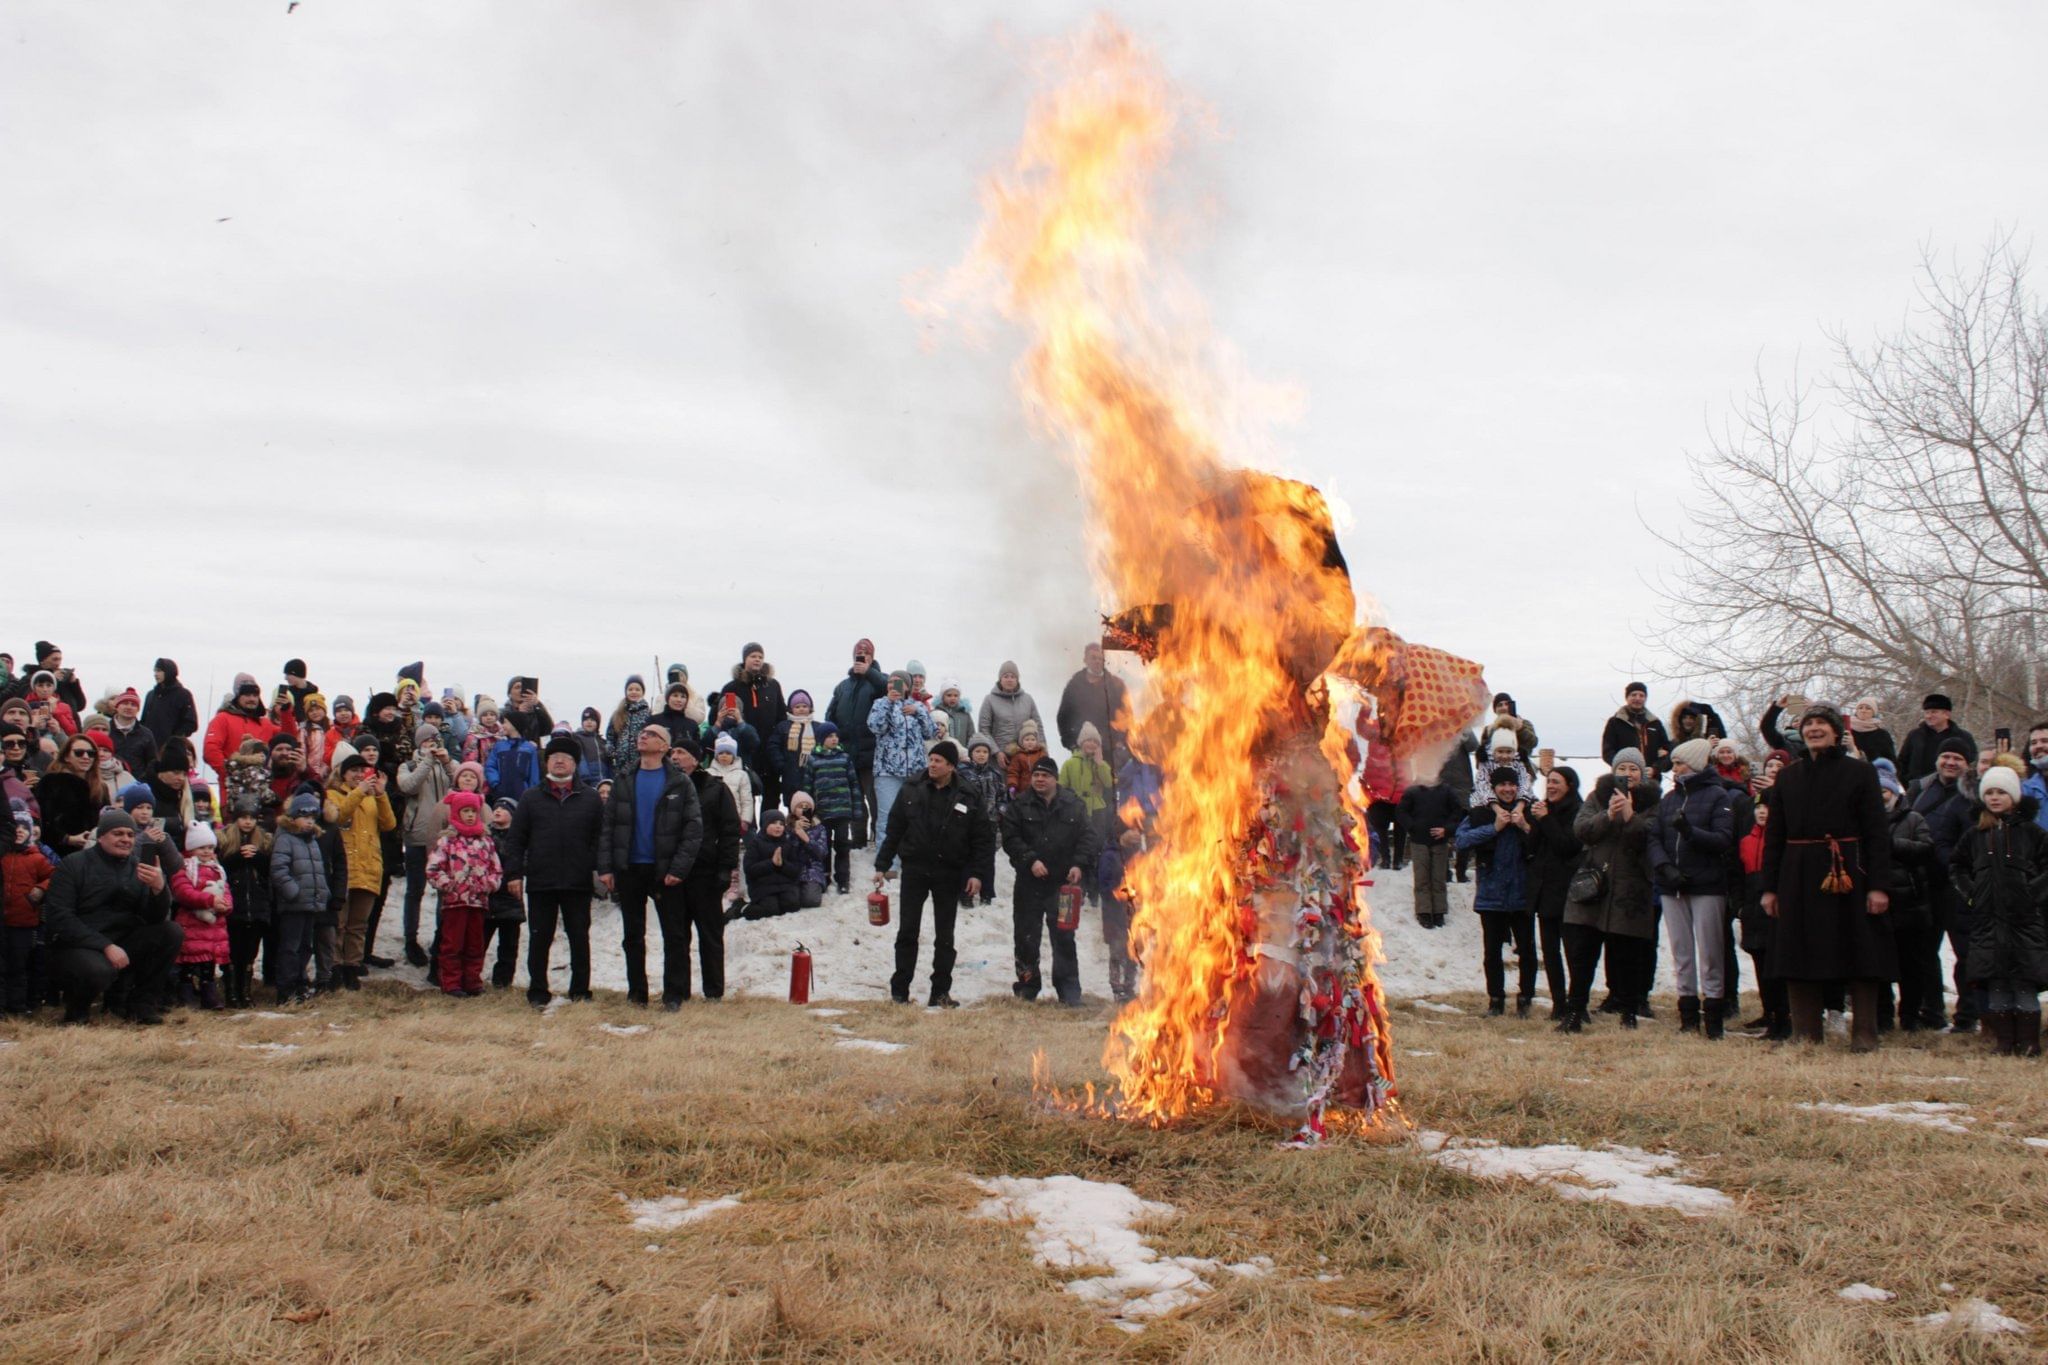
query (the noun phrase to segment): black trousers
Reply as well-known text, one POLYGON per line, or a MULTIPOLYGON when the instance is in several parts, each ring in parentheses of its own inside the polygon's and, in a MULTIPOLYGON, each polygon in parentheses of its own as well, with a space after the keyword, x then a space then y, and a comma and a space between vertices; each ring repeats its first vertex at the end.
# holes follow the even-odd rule
MULTIPOLYGON (((825 821, 832 861, 832 881, 843 894, 850 886, 850 852, 854 844, 853 820, 849 818, 840 818, 825 821)), ((856 807, 861 803, 856 797, 856 807)))
POLYGON ((172 921, 141 925, 113 936, 113 942, 129 956, 129 966, 117 970, 100 949, 80 947, 43 948, 45 968, 58 988, 68 1013, 83 1016, 97 997, 107 993, 126 1000, 129 1010, 151 1010, 161 1003, 162 990, 184 940, 183 929, 172 921))
MULTIPOLYGON (((1966 983, 1964 967, 1967 957, 1972 918, 1967 903, 1950 886, 1942 886, 1937 893, 1943 912, 1943 922, 1954 959, 1953 976, 1956 998, 1954 1023, 1960 1031, 1974 1023, 1979 1012, 1978 993, 1966 983)), ((1935 982, 1940 981, 1938 968, 1935 982)))
POLYGON ((956 955, 954 936, 962 878, 958 869, 940 868, 929 869, 905 863, 901 871, 899 925, 895 948, 895 969, 890 982, 892 997, 907 999, 916 970, 925 900, 931 901, 934 924, 934 942, 931 973, 931 998, 949 995, 956 955))
POLYGON ((307 969, 312 953, 317 914, 286 912, 273 915, 277 943, 276 972, 273 984, 280 995, 307 987, 307 969))
POLYGON ((568 996, 572 1000, 590 999, 590 957, 589 938, 592 894, 588 889, 577 891, 527 889, 530 934, 528 946, 528 1001, 543 1005, 552 998, 548 974, 549 958, 558 923, 567 938, 571 962, 568 996))
POLYGON ((1566 961, 1561 932, 1563 924, 1561 913, 1553 915, 1537 915, 1537 926, 1546 983, 1553 1006, 1563 1006, 1568 993, 1566 961))
POLYGON ((1649 984, 1649 964, 1656 950, 1651 940, 1607 933, 1591 926, 1565 923, 1561 931, 1567 955, 1569 1004, 1575 1011, 1587 1012, 1593 981, 1604 951, 1608 989, 1619 1002, 1632 1008, 1646 996, 1649 984))
POLYGON ((519 952, 522 921, 515 919, 486 920, 486 946, 495 937, 497 948, 491 974, 493 986, 508 987, 515 981, 519 952))
POLYGON ((1898 997, 1898 1019, 1907 1028, 1942 1027, 1946 1024, 1939 951, 1943 936, 1941 930, 1930 923, 1915 928, 1895 927, 1900 973, 1898 997))
POLYGON ((0 998, 0 1002, 8 1013, 23 1014, 31 1012, 40 995, 40 950, 37 940, 39 931, 36 926, 25 925, 0 928, 0 998))
POLYGON ((426 877, 426 864, 430 850, 426 846, 406 844, 404 850, 405 889, 403 908, 403 926, 405 941, 411 943, 416 941, 419 934, 424 896, 427 888, 426 877))
POLYGON ((1054 991, 1063 1004, 1080 1004, 1081 997, 1075 933, 1055 928, 1061 882, 1057 877, 1037 878, 1025 870, 1020 871, 1013 895, 1013 925, 1017 980, 1013 991, 1020 999, 1031 1000, 1038 996, 1042 985, 1039 970, 1041 932, 1050 937, 1054 991))
POLYGON ((1380 857, 1379 865, 1392 869, 1398 869, 1405 865, 1407 854, 1407 832, 1399 820, 1397 803, 1386 801, 1373 801, 1367 809, 1367 821, 1370 832, 1377 838, 1380 857))
POLYGON ((852 845, 862 849, 868 846, 870 829, 874 827, 877 808, 876 789, 871 759, 856 762, 860 794, 855 801, 852 819, 852 845))
POLYGON ((705 999, 721 999, 725 990, 724 949, 723 879, 715 878, 690 878, 656 902, 661 910, 664 939, 664 1001, 690 999, 690 937, 695 932, 701 990, 705 999))
POLYGON ((620 910, 628 998, 635 1003, 648 1003, 649 993, 645 960, 647 913, 648 904, 662 890, 654 864, 636 865, 616 873, 613 896, 620 910))
POLYGON ((1484 933, 1484 964, 1487 989, 1490 999, 1504 999, 1504 949, 1511 936, 1516 948, 1519 960, 1519 999, 1534 998, 1538 964, 1532 911, 1494 911, 1490 910, 1478 913, 1484 933))

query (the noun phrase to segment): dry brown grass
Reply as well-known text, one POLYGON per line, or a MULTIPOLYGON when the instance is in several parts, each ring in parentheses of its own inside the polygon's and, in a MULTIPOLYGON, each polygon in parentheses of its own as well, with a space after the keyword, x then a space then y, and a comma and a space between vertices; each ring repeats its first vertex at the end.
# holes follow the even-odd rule
POLYGON ((287 1021, 184 1016, 165 1029, 8 1027, 0 1153, 0 1355, 10 1360, 751 1359, 1518 1360, 2027 1358, 2033 1346, 1929 1333, 1906 1319, 1980 1293, 2048 1339, 2048 1156, 1999 1131, 2048 1135, 2048 1067, 1982 1057, 1961 1039, 1893 1047, 1872 1058, 1681 1041, 1662 1026, 1626 1037, 1609 1024, 1570 1042, 1541 1026, 1399 1012, 1400 1046, 1439 1054, 1403 1062, 1408 1111, 1423 1126, 1518 1143, 1615 1141, 1676 1152, 1742 1207, 1722 1220, 1566 1200, 1533 1185, 1480 1183, 1427 1164, 1405 1143, 1340 1142, 1317 1154, 1277 1150, 1271 1133, 1221 1117, 1161 1133, 1043 1115, 1029 1102, 1029 1054, 1042 1043, 1060 1080, 1094 1077, 1105 1017, 1003 1003, 943 1015, 859 1005, 842 1023, 913 1047, 886 1057, 831 1047, 828 1022, 766 1000, 646 1016, 614 999, 539 1019, 512 994, 459 1004, 386 986, 287 1021), (960 1175, 1075 1175, 1119 1181, 1184 1211, 1155 1238, 1168 1253, 1277 1259, 1280 1274, 1225 1282, 1200 1305, 1127 1338, 1033 1263, 1020 1230, 968 1216, 981 1197, 960 1175), (1980 1118, 1968 1137, 1799 1113, 1796 1100, 1966 1099, 1980 1118), (634 1232, 617 1196, 746 1194, 741 1208, 674 1233, 634 1232), (1898 1291, 1894 1305, 1851 1306, 1833 1291, 1859 1279, 1898 1291), (598 1021, 652 1023, 646 1036, 608 1037, 598 1021), (238 1047, 267 1040, 302 1045, 280 1057, 238 1047))

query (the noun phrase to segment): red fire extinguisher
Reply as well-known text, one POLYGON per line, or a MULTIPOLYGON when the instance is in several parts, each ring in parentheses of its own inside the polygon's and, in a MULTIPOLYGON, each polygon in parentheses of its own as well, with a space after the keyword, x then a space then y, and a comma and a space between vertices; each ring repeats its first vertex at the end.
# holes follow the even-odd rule
POLYGON ((1083 898, 1083 888, 1077 884, 1068 883, 1061 886, 1059 894, 1059 903, 1054 925, 1058 930, 1069 932, 1076 930, 1080 923, 1083 898))
POLYGON ((812 979, 812 955, 800 942, 794 950, 792 956, 789 998, 791 1003, 804 1004, 809 1003, 812 979))
POLYGON ((890 921, 890 898, 885 891, 877 890, 867 895, 868 916, 871 926, 886 926, 890 921))

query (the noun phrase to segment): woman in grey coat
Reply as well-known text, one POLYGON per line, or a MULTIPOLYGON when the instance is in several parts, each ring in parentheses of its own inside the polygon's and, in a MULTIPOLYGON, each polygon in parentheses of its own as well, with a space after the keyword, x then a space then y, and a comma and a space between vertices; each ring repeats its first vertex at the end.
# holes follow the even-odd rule
MULTIPOLYGON (((1586 849, 1582 869, 1598 869, 1600 892, 1588 900, 1567 899, 1561 928, 1567 955, 1568 1001, 1558 1030, 1578 1033, 1589 1020, 1588 1004, 1593 973, 1605 951, 1609 989, 1620 1007, 1622 1026, 1633 1029, 1646 1004, 1654 963, 1658 904, 1647 851, 1660 794, 1653 777, 1646 779, 1640 751, 1627 747, 1615 753, 1612 771, 1600 779, 1574 821, 1573 832, 1586 849)), ((1580 889, 1592 875, 1589 871, 1579 882, 1580 889)))
POLYGON ((976 732, 990 735, 1005 756, 1017 753, 1019 733, 1024 721, 1037 721, 1043 734, 1045 727, 1034 699, 1021 689, 1020 673, 1014 661, 1003 661, 996 686, 981 702, 976 732))

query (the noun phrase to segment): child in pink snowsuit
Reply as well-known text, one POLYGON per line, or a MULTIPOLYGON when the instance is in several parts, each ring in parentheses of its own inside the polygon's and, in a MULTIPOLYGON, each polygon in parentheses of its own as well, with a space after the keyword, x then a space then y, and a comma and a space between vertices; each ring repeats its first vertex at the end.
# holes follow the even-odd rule
POLYGON ((440 947, 439 975, 442 992, 452 995, 481 996, 486 936, 486 914, 490 897, 504 879, 495 843, 482 818, 482 798, 472 791, 452 791, 443 799, 451 817, 447 829, 429 854, 425 876, 438 893, 440 913, 439 943, 440 947))
POLYGON ((233 898, 216 852, 216 837, 210 826, 195 822, 187 832, 184 843, 187 858, 171 881, 176 923, 184 930, 184 941, 176 960, 181 982, 181 994, 194 996, 204 1009, 219 1010, 224 1004, 216 983, 216 967, 230 963, 228 920, 233 898))

